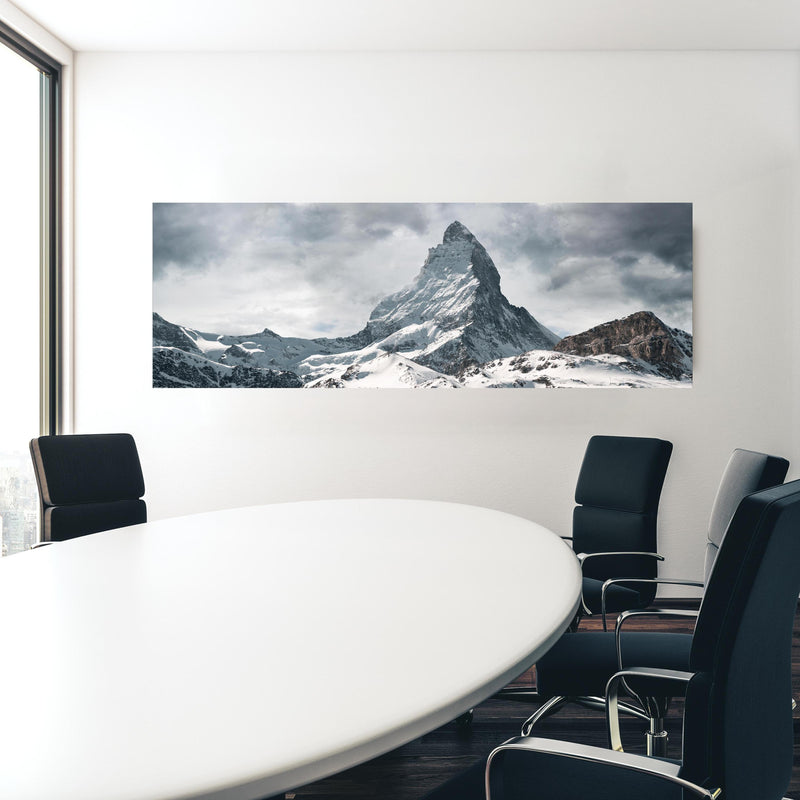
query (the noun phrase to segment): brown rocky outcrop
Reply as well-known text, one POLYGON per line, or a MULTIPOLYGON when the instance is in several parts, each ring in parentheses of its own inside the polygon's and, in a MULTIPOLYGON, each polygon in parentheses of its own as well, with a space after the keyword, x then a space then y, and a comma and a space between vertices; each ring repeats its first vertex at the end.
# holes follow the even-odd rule
POLYGON ((692 337, 686 332, 670 328, 650 311, 640 311, 622 319, 607 322, 580 333, 565 337, 553 346, 554 350, 571 355, 590 356, 602 354, 612 354, 643 361, 654 366, 659 373, 667 377, 678 378, 691 375, 692 337))

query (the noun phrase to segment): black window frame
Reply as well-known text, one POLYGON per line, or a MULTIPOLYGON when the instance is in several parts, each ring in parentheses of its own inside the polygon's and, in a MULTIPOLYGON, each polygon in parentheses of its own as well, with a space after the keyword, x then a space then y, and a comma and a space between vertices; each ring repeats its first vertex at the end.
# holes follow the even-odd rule
POLYGON ((4 45, 35 66, 40 71, 40 434, 55 434, 61 432, 63 420, 63 360, 61 327, 63 323, 62 284, 62 185, 61 175, 62 155, 61 123, 62 111, 62 71, 63 65, 0 20, 0 45, 4 45))

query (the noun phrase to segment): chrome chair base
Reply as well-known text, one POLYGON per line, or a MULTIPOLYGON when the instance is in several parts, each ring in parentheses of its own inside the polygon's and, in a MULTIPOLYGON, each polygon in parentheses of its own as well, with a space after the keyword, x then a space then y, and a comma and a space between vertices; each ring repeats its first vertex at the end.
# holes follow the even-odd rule
POLYGON ((664 727, 664 718, 650 718, 650 729, 645 733, 646 751, 646 756, 663 757, 667 757, 668 739, 668 735, 664 727))
MULTIPOLYGON (((538 722, 554 713, 566 704, 573 703, 605 713, 606 705, 605 698, 596 696, 572 697, 558 696, 546 700, 539 709, 524 722, 521 728, 521 736, 530 736, 532 729, 538 722)), ((618 703, 618 712, 630 715, 647 722, 651 724, 651 719, 644 711, 626 703, 618 703)))
MULTIPOLYGON (((668 735, 664 727, 664 714, 652 716, 641 709, 627 703, 617 701, 618 712, 632 716, 648 723, 648 730, 645 734, 646 752, 648 756, 664 757, 667 755, 668 735)), ((548 699, 530 716, 526 719, 521 728, 521 736, 531 736, 533 727, 539 722, 551 715, 567 704, 572 703, 604 713, 606 712, 606 698, 597 696, 557 696, 548 699)), ((494 696, 527 703, 539 698, 536 689, 507 687, 494 696)), ((666 703, 659 704, 659 710, 665 710, 666 703)))

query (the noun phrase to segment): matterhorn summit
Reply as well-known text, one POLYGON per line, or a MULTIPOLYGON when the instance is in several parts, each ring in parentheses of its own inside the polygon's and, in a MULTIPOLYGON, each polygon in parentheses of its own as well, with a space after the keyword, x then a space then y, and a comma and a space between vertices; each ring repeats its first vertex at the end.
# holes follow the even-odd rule
POLYGON ((534 349, 551 349, 560 338, 535 320, 525 309, 511 305, 500 289, 500 275, 485 248, 461 222, 455 220, 445 230, 442 243, 430 249, 422 268, 411 285, 383 299, 372 312, 366 330, 373 341, 383 340, 388 347, 401 352, 415 351, 414 361, 446 374, 458 375, 468 367, 534 349))

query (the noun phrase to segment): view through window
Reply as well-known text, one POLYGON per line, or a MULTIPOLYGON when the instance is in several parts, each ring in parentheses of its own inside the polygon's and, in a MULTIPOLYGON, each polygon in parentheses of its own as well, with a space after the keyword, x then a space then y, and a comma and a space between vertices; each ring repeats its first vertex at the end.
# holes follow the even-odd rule
POLYGON ((0 395, 0 539, 3 557, 26 549, 37 540, 38 498, 27 442, 40 432, 40 73, 36 67, 0 42, 0 96, 4 105, 0 129, 0 152, 2 156, 2 177, 0 188, 0 345, 5 356, 0 395))

